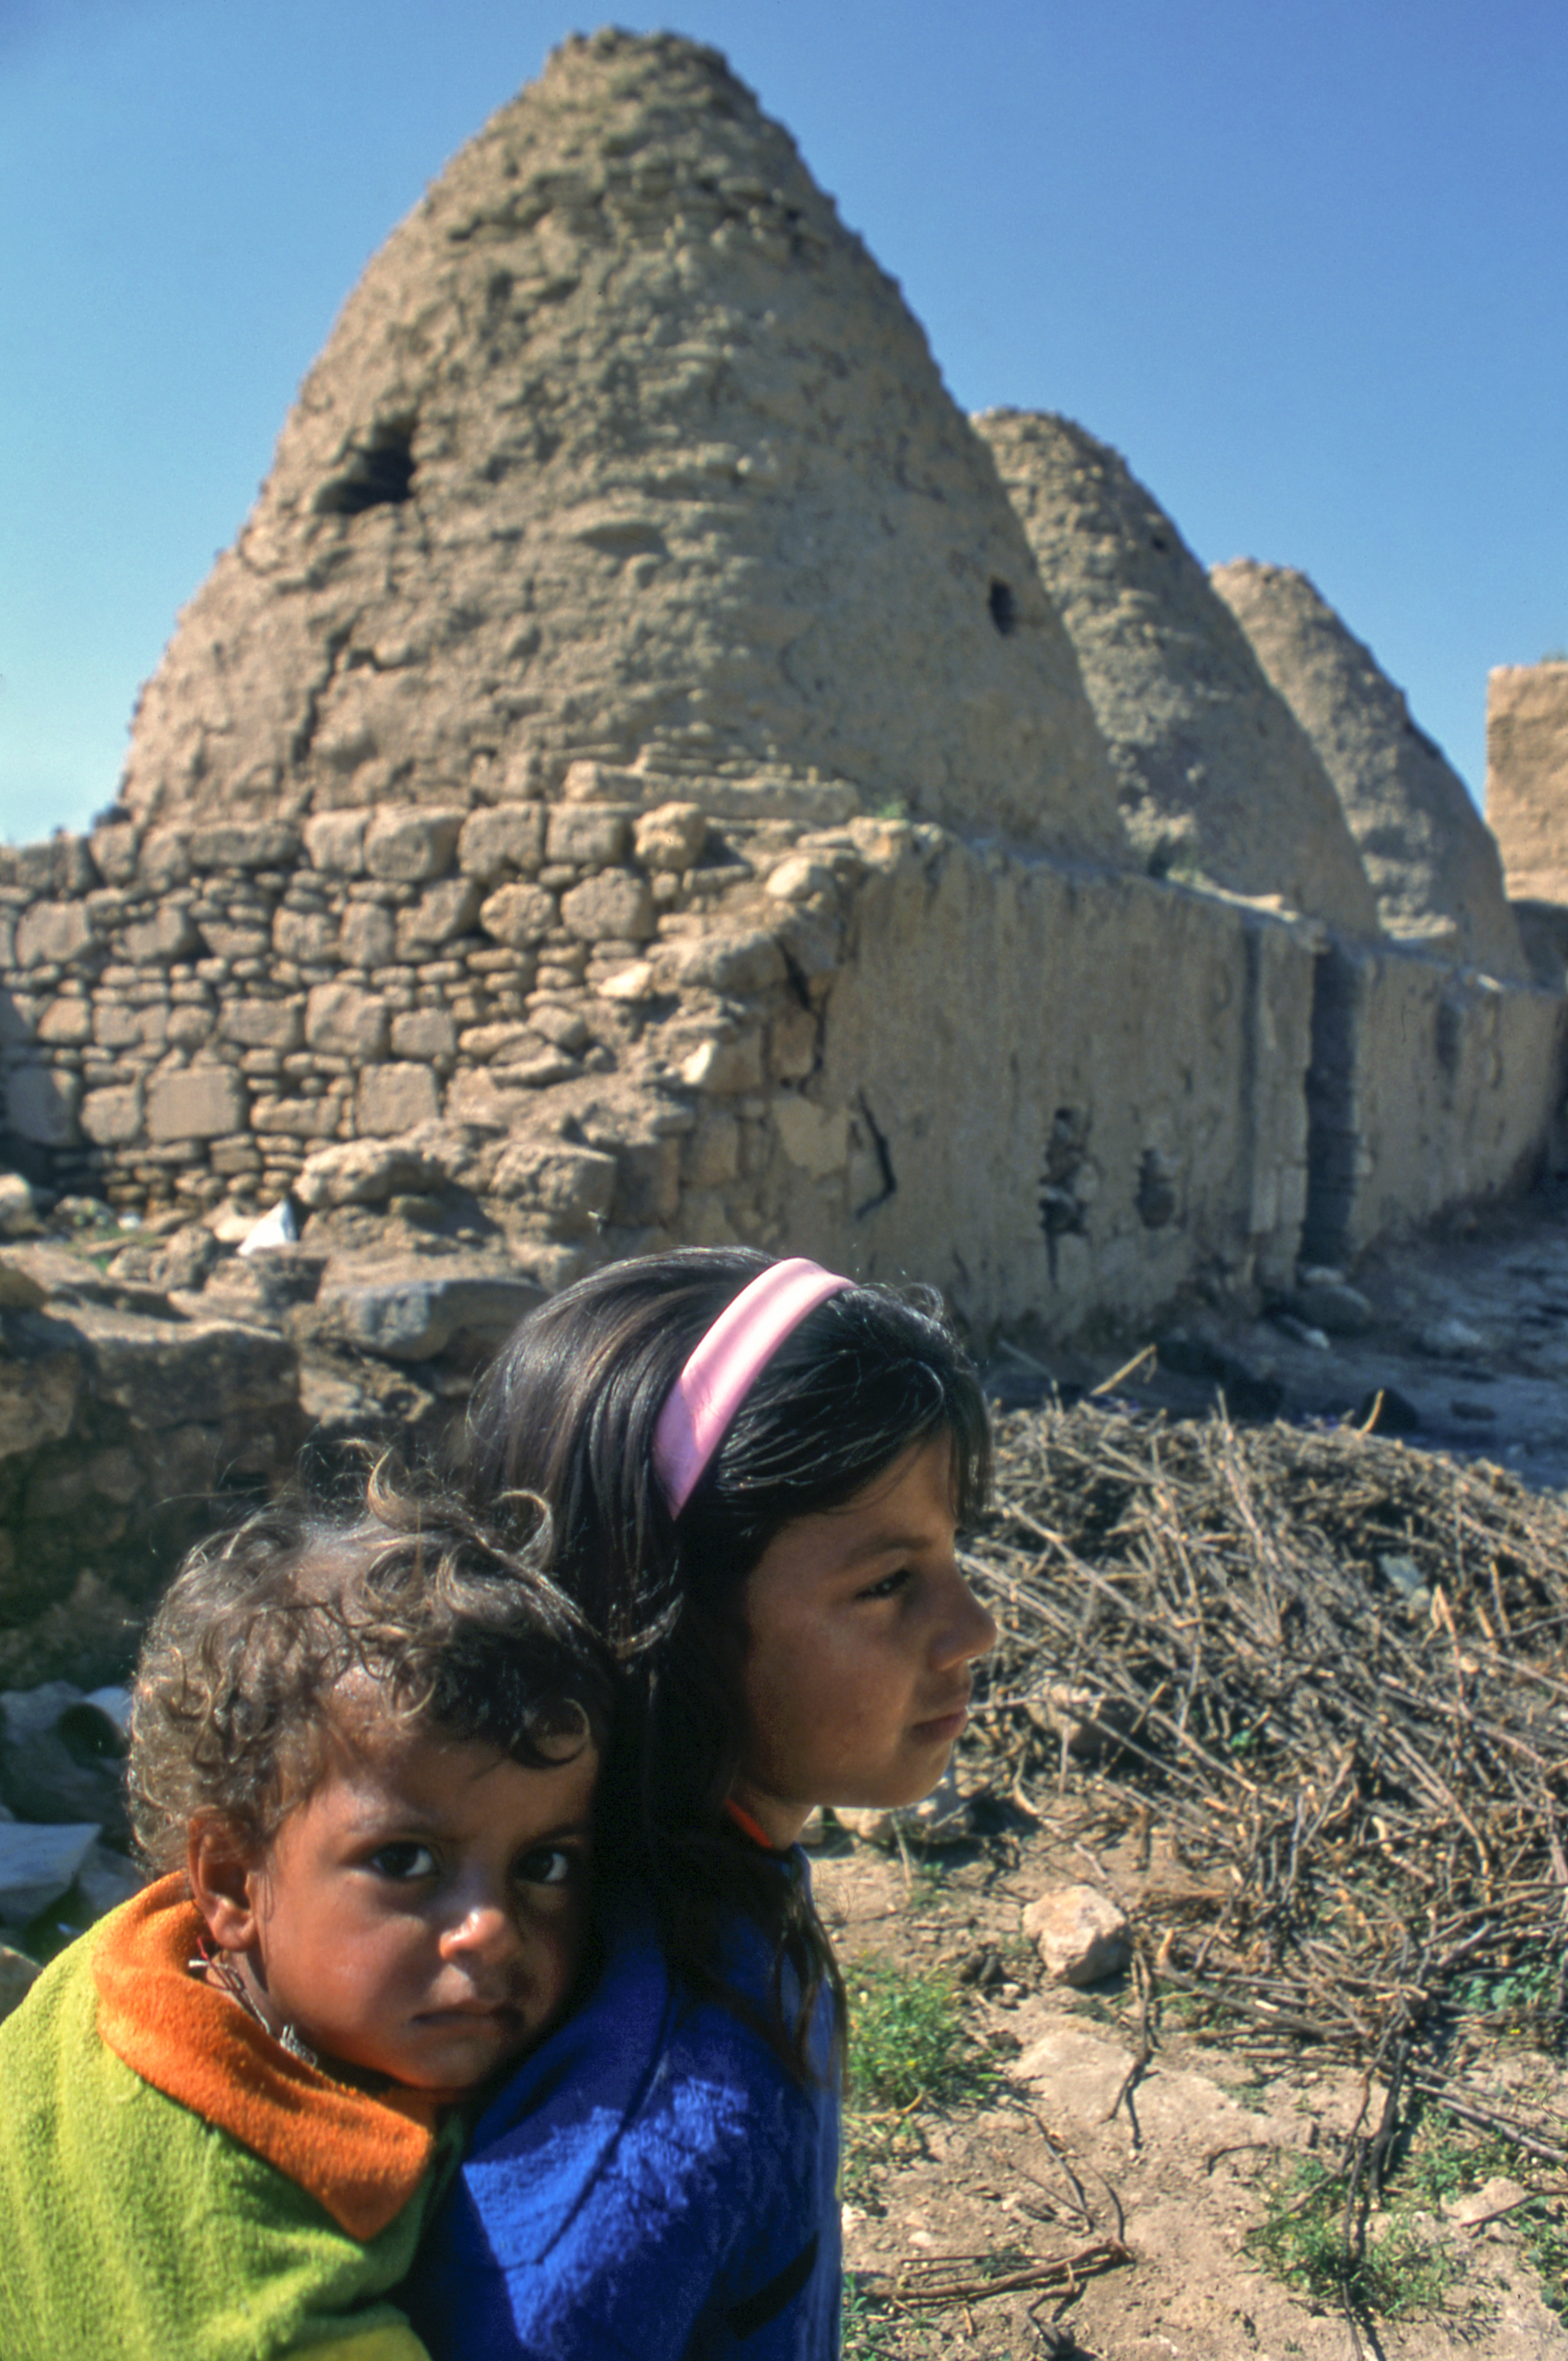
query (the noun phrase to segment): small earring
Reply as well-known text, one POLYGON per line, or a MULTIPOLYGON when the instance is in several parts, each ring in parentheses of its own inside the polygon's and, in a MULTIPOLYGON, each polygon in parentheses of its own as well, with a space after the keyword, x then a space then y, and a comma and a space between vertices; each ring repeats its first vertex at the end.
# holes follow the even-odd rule
POLYGON ((313 2068, 319 2068, 319 2056, 302 2038, 293 2026, 287 2022, 275 2028, 258 2005, 229 1957, 209 1949, 205 1937, 199 1938, 198 1952, 186 1962, 191 1975, 208 1981, 229 1995, 277 2044, 298 2061, 313 2068))

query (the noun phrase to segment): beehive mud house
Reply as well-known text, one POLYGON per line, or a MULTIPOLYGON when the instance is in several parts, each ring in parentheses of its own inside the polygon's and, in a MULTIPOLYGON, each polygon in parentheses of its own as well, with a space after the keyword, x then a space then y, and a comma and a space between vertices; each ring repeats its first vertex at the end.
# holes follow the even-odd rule
POLYGON ((1116 454, 1058 418, 959 414, 902 298, 721 57, 677 38, 571 39, 455 159, 367 268, 289 416, 255 510, 188 608, 140 704, 118 800, 93 832, 0 852, 0 1015, 8 1161, 49 1186, 234 1223, 291 1191, 330 1246, 334 1208, 455 1192, 480 1210, 468 1241, 536 1287, 660 1242, 747 1239, 870 1274, 935 1280, 981 1334, 1026 1314, 1064 1336, 1098 1313, 1140 1320, 1192 1285, 1245 1291, 1454 1204, 1521 1186, 1541 1167, 1563 1091, 1563 961, 1527 961, 1490 839, 1393 687, 1300 577, 1240 565, 1210 580, 1116 454))

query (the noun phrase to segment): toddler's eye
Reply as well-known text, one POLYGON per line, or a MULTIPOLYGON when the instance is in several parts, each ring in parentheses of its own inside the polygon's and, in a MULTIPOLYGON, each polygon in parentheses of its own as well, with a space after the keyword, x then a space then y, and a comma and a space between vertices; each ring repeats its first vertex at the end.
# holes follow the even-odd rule
POLYGON ((873 1585, 869 1587, 857 1595, 861 1598, 877 1599, 892 1597, 908 1583, 911 1577, 911 1570, 907 1567, 901 1567, 873 1585))
POLYGON ((560 1848, 545 1847, 525 1854, 519 1861, 515 1872, 518 1882, 531 1884, 559 1885, 567 1883, 575 1874, 578 1867, 578 1855, 560 1848))
POLYGON ((398 1840, 381 1847, 370 1857, 369 1865, 383 1875, 400 1883, 433 1875, 437 1866, 433 1854, 429 1847, 412 1840, 398 1840))

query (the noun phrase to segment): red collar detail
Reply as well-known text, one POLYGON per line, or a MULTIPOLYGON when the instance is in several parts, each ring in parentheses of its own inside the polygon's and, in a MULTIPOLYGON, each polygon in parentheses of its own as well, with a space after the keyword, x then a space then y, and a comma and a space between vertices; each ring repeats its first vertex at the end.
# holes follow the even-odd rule
POLYGON ((377 2098, 348 2088, 288 2053, 228 1996, 192 1976, 187 1968, 204 1926, 178 1873, 155 1883, 109 1916, 100 1929, 93 1957, 100 2037, 141 2079, 211 2123, 306 2191, 352 2238, 374 2239, 402 2211, 430 2167, 440 2105, 431 2095, 392 2084, 377 2098))
POLYGON ((724 1809, 734 1825, 755 1845, 776 1857, 782 1851, 788 1851, 789 1848, 780 1848, 774 1844, 752 1815, 731 1796, 726 1798, 724 1809))

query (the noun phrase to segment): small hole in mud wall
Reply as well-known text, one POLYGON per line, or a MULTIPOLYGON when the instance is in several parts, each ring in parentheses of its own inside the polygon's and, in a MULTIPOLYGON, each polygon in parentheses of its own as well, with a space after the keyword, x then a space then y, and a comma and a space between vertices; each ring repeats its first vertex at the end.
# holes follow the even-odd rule
POLYGON ((316 500, 317 512, 353 515, 377 505, 401 504, 411 500, 416 464, 412 453, 413 421, 398 421, 376 427, 367 444, 351 447, 344 470, 322 488, 316 500))
POLYGON ((993 578, 991 583, 988 597, 988 603, 991 618, 998 632, 1004 637, 1014 630, 1017 618, 1014 595, 1008 584, 999 578, 993 578))

